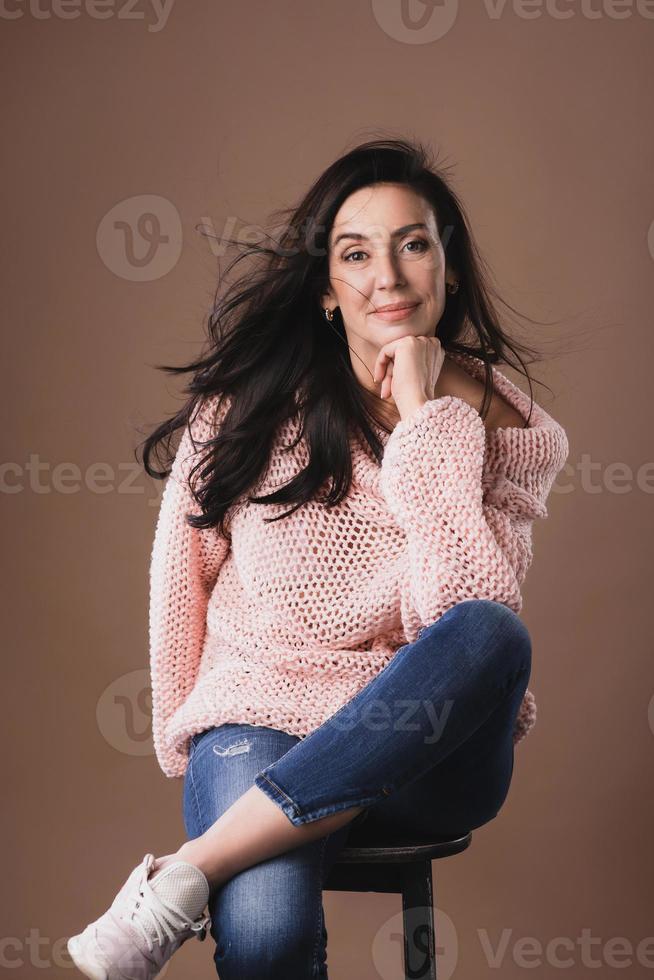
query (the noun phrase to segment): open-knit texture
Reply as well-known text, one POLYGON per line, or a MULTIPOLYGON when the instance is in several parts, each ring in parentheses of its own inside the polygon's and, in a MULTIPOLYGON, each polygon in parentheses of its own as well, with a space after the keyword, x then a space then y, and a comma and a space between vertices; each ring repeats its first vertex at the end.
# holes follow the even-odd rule
MULTIPOLYGON (((519 613, 522 607, 521 585, 532 560, 533 519, 547 517, 546 498, 570 451, 565 430, 534 400, 528 428, 505 427, 487 431, 478 410, 459 397, 449 395, 428 401, 388 432, 376 427, 385 449, 380 466, 360 437, 350 438, 354 479, 350 493, 336 508, 312 500, 289 517, 269 524, 263 520, 289 510, 289 504, 251 504, 243 498, 227 512, 228 542, 214 529, 197 531, 186 523, 185 514, 200 513, 188 487, 188 475, 227 409, 227 399, 216 413, 218 395, 207 399, 185 429, 162 496, 150 562, 150 654, 153 742, 159 764, 166 777, 181 777, 186 772, 191 735, 226 722, 267 726, 300 736, 308 734, 366 685, 392 658, 401 646, 416 639, 422 627, 438 620, 452 605, 470 598, 495 599, 519 613)), ((265 473, 249 492, 259 496, 290 480, 309 460, 304 437, 290 453, 279 451, 298 435, 298 415, 280 426, 265 473)), ((527 419, 531 398, 493 365, 495 388, 527 419)), ((537 719, 533 692, 526 690, 513 733, 514 744, 524 738, 537 719)), ((483 381, 484 363, 470 354, 449 355, 472 376, 483 381)))

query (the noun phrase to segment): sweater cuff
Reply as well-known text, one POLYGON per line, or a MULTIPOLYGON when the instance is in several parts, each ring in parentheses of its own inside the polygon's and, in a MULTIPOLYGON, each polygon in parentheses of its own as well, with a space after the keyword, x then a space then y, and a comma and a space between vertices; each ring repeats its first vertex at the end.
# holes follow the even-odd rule
POLYGON ((486 441, 486 430, 483 420, 475 408, 460 397, 449 395, 427 401, 404 420, 397 423, 386 444, 380 472, 380 487, 390 509, 400 521, 408 513, 430 506, 438 494, 457 499, 459 503, 471 496, 481 502, 483 465, 486 441))
POLYGON ((386 451, 397 443, 402 445, 412 441, 411 435, 431 427, 428 420, 440 416, 445 416, 447 420, 446 427, 457 423, 461 428, 477 430, 485 436, 485 425, 477 410, 466 401, 457 396, 447 395, 434 399, 428 400, 405 419, 399 421, 393 430, 386 444, 386 451))

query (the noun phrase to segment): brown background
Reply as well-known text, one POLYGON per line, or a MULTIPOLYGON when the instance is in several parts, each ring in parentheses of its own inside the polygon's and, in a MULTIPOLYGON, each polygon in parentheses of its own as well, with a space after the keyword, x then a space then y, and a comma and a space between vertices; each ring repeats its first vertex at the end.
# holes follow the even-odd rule
MULTIPOLYGON (((523 618, 532 632, 538 725, 517 750, 514 783, 499 818, 478 831, 467 853, 433 865, 445 978, 494 975, 483 946, 508 943, 499 976, 560 977, 556 956, 571 957, 568 976, 596 976, 578 942, 587 929, 602 977, 627 961, 622 977, 651 976, 654 946, 636 948, 651 935, 654 718, 650 590, 654 473, 651 419, 653 203, 651 107, 653 22, 639 6, 590 0, 537 6, 466 4, 444 36, 416 44, 420 30, 401 25, 398 2, 176 2, 160 31, 152 6, 140 0, 127 20, 123 0, 102 20, 81 2, 74 20, 43 1, 39 8, 15 1, 16 19, 3 15, 4 256, 5 530, 5 787, 3 962, 17 976, 73 976, 62 941, 104 910, 131 868, 149 851, 165 854, 182 842, 181 780, 165 780, 152 755, 146 700, 148 562, 161 486, 141 475, 133 454, 139 434, 181 404, 180 388, 153 365, 183 362, 197 352, 215 283, 215 256, 196 227, 209 217, 219 234, 231 218, 237 229, 264 221, 272 209, 292 203, 334 158, 364 138, 407 135, 426 140, 451 167, 478 240, 506 300, 553 327, 533 327, 533 340, 553 355, 534 372, 557 396, 536 385, 534 395, 567 429, 572 453, 549 500, 549 518, 534 529, 535 557, 524 591, 523 618), (115 216, 133 226, 148 209, 158 215, 169 242, 140 266, 148 246, 137 234, 132 261, 125 259, 126 232, 110 228, 115 216), (181 237, 162 208, 142 196, 159 195, 181 219, 181 237), (531 971, 516 958, 527 937, 534 938, 524 962, 543 964, 531 971), (569 947, 545 950, 559 936, 569 947)), ((397 896, 332 894, 325 895, 331 978, 399 978, 397 896)), ((214 975, 209 944, 189 943, 168 968, 168 979, 214 975)), ((411 0, 413 17, 428 9, 411 0)))

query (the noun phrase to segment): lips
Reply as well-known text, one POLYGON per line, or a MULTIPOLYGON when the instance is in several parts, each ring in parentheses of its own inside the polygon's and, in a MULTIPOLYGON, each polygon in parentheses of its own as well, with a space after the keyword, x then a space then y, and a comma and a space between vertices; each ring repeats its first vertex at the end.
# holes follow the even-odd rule
POLYGON ((392 304, 389 304, 382 307, 378 307, 374 312, 380 313, 387 312, 393 312, 406 309, 410 309, 418 305, 417 301, 415 302, 409 302, 405 301, 392 304))
POLYGON ((384 308, 374 311, 374 316, 381 321, 391 323, 396 323, 408 320, 418 308, 419 303, 415 303, 410 305, 393 304, 388 308, 384 308))

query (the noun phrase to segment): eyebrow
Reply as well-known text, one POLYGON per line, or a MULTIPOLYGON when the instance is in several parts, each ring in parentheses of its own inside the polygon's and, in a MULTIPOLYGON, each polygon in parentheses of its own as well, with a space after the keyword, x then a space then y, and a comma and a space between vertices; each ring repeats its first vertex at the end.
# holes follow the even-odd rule
MULTIPOLYGON (((419 222, 400 227, 393 232, 390 237, 395 238, 400 237, 410 231, 418 228, 427 229, 426 223, 419 222)), ((352 232, 343 232, 337 236, 332 245, 334 247, 343 239, 348 238, 360 241, 368 240, 366 236, 360 233, 352 232)))

